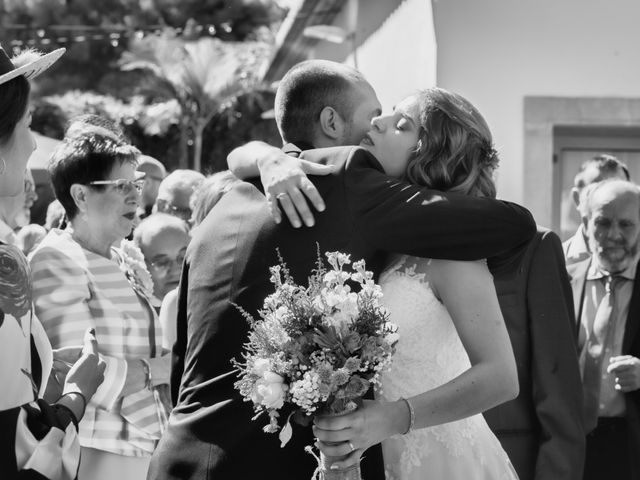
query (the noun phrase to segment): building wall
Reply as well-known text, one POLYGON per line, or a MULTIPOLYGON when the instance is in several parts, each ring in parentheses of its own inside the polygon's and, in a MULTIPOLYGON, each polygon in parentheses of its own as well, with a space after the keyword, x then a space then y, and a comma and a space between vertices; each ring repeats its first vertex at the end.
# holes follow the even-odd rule
MULTIPOLYGON (((636 0, 467 0, 434 0, 432 4, 438 49, 437 68, 437 82, 439 86, 458 92, 470 99, 484 115, 492 129, 502 160, 498 184, 500 197, 520 202, 531 208, 539 223, 549 224, 552 206, 541 198, 547 196, 552 180, 549 168, 535 179, 526 178, 525 157, 524 98, 529 96, 598 98, 603 97, 640 97, 640 29, 636 26, 640 14, 640 3, 636 0)), ((534 154, 534 162, 552 162, 551 157, 537 159, 534 154)))
MULTIPOLYGON (((384 109, 390 109, 399 100, 419 89, 435 85, 436 77, 436 44, 431 5, 428 0, 359 0, 356 45, 357 66, 366 76, 376 90, 384 109)), ((329 59, 354 65, 354 57, 351 51, 353 47, 347 42, 339 46, 326 42, 319 42, 310 57, 329 59)), ((334 25, 349 29, 346 8, 335 19, 334 25)))

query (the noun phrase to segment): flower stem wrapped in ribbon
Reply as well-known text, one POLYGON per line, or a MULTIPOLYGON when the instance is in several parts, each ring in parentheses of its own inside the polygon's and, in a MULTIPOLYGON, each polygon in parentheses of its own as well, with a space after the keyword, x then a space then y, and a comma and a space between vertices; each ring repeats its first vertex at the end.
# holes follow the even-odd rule
POLYGON ((234 362, 239 372, 239 380, 234 384, 245 400, 253 403, 257 418, 264 414, 269 415, 269 423, 263 428, 267 432, 280 432, 281 446, 285 445, 291 437, 291 416, 309 421, 316 412, 337 414, 354 409, 372 384, 379 384, 381 371, 389 367, 397 338, 397 327, 388 321, 388 313, 380 303, 382 293, 380 288, 373 280, 373 273, 365 270, 365 261, 351 262, 350 256, 339 252, 327 252, 326 256, 330 269, 320 256, 306 288, 295 283, 281 257, 279 265, 271 267, 271 281, 275 287, 275 292, 266 298, 258 320, 238 306, 250 324, 249 339, 245 346, 244 362, 234 362), (293 412, 281 426, 280 411, 285 404, 293 408, 293 412))

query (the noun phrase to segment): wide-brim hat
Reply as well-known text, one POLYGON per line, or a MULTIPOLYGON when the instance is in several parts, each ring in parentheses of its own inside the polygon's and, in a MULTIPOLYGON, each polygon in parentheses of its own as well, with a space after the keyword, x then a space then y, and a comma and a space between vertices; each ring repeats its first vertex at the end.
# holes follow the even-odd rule
POLYGON ((33 61, 16 68, 10 58, 6 53, 4 49, 0 45, 0 85, 22 75, 27 79, 31 79, 36 77, 41 73, 53 65, 65 52, 66 48, 60 48, 39 57, 33 61))

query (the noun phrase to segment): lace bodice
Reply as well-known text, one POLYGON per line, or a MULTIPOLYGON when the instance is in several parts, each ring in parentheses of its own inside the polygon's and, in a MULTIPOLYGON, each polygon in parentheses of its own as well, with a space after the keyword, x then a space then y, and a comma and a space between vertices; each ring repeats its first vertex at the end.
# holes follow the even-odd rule
MULTIPOLYGON (((446 308, 435 295, 423 272, 428 272, 430 260, 404 256, 393 263, 381 276, 380 283, 384 294, 383 302, 390 312, 390 320, 398 326, 399 340, 390 370, 383 374, 378 396, 387 400, 396 400, 401 397, 410 397, 435 388, 451 380, 470 367, 469 358, 456 331, 453 321, 446 308)), ((448 460, 441 458, 444 450, 450 462, 457 462, 461 459, 469 460, 479 468, 497 455, 505 467, 508 461, 497 440, 491 433, 481 414, 454 422, 414 431, 407 435, 395 437, 385 442, 385 460, 387 479, 397 479, 420 478, 419 473, 410 473, 423 463, 433 466, 434 462, 440 463, 448 460)), ((504 472, 504 478, 513 478, 511 465, 504 472)), ((501 473, 493 472, 485 478, 503 478, 501 473)), ((446 467, 441 478, 458 478, 454 475, 447 477, 446 467)), ((477 471, 472 478, 484 478, 477 471)))
POLYGON ((415 273, 428 269, 429 260, 403 257, 384 273, 380 281, 384 293, 383 302, 390 312, 390 320, 398 326, 399 340, 391 371, 384 375, 384 388, 399 396, 408 397, 439 386, 457 376, 470 366, 468 358, 448 311, 435 295, 423 273, 415 273))

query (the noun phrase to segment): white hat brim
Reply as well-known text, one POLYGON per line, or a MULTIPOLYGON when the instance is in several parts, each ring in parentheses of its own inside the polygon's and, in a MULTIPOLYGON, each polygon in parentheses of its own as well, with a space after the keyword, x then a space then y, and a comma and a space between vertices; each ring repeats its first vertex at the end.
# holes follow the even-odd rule
POLYGON ((36 60, 13 70, 0 76, 0 84, 5 83, 21 75, 22 75, 27 79, 31 79, 36 77, 53 65, 65 52, 66 48, 59 48, 47 54, 43 55, 36 60))

